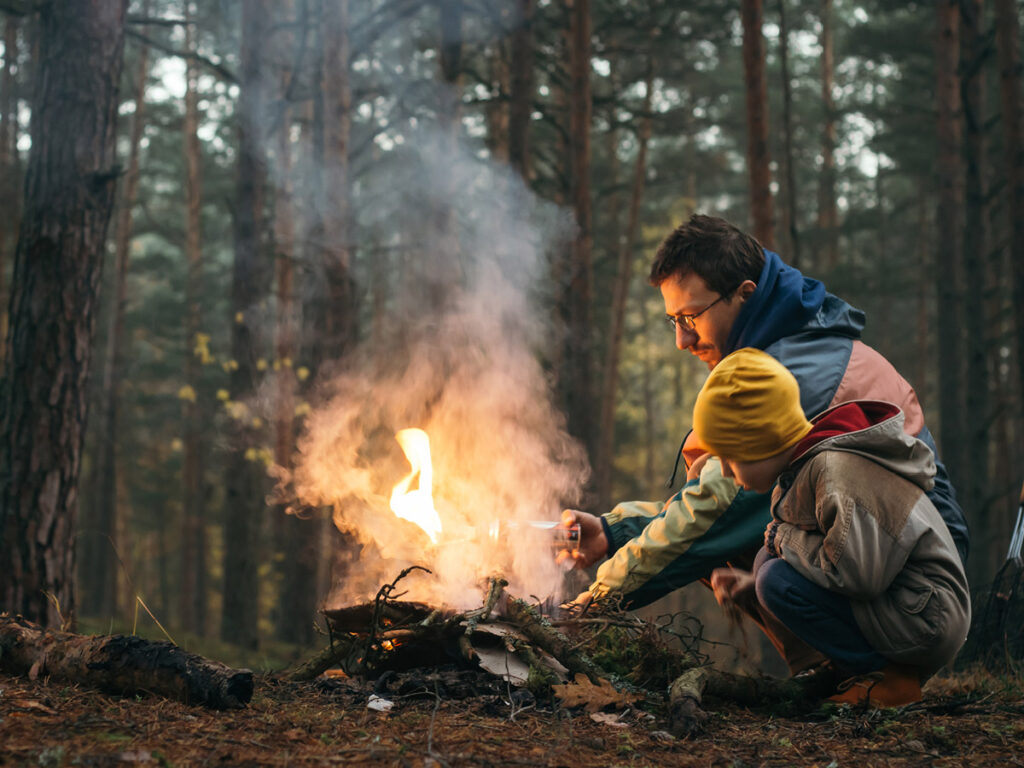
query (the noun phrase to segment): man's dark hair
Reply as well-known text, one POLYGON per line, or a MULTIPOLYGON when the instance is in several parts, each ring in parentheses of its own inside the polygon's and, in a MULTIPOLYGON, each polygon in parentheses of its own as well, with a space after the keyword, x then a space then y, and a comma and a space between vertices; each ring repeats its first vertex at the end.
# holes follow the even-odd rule
POLYGON ((696 214, 668 235, 659 247, 651 267, 649 278, 651 285, 657 287, 670 277, 683 278, 692 272, 702 278, 710 290, 724 295, 733 291, 745 280, 758 281, 765 262, 764 249, 757 240, 721 218, 696 214))

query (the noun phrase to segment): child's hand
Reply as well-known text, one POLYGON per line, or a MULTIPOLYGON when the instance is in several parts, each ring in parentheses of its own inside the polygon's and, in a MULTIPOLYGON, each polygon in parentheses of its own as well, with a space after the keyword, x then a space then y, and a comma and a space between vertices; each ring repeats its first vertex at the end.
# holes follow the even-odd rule
POLYGON ((754 589, 754 577, 751 572, 734 568, 719 568, 712 572, 710 580, 716 599, 723 608, 731 621, 736 624, 740 623, 743 612, 739 606, 740 594, 754 589))

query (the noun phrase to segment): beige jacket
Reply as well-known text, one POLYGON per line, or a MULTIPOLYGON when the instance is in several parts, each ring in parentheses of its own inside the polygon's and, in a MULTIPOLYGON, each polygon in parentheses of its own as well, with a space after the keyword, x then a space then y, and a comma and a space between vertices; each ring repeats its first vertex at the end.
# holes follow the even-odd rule
POLYGON ((893 661, 921 667, 926 677, 953 660, 966 638, 970 623, 970 599, 966 576, 948 528, 924 492, 931 488, 935 469, 933 453, 923 442, 904 433, 904 414, 893 405, 893 415, 865 429, 827 438, 800 456, 775 489, 772 504, 773 518, 778 521, 773 544, 778 554, 806 578, 851 599, 854 615, 865 637, 877 651, 893 661))

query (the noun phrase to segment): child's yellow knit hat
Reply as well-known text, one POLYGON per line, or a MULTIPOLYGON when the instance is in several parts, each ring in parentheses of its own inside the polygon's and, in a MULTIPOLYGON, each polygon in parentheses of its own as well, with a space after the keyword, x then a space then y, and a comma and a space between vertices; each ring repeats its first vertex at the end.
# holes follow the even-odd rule
POLYGON ((693 427, 699 440, 712 454, 734 461, 754 462, 776 455, 801 440, 813 428, 801 409, 798 382, 787 369, 767 353, 753 348, 745 348, 733 352, 715 366, 697 397, 693 417, 693 427))

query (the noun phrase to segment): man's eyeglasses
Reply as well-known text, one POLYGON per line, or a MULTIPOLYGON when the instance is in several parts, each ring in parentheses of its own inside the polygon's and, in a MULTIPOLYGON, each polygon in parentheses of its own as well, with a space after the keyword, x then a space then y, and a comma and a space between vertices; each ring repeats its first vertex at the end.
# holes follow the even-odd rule
POLYGON ((681 314, 674 316, 667 316, 667 320, 672 327, 674 332, 680 325, 687 330, 695 330, 694 320, 698 317, 706 312, 718 303, 734 292, 731 291, 721 295, 703 309, 695 313, 681 314))

